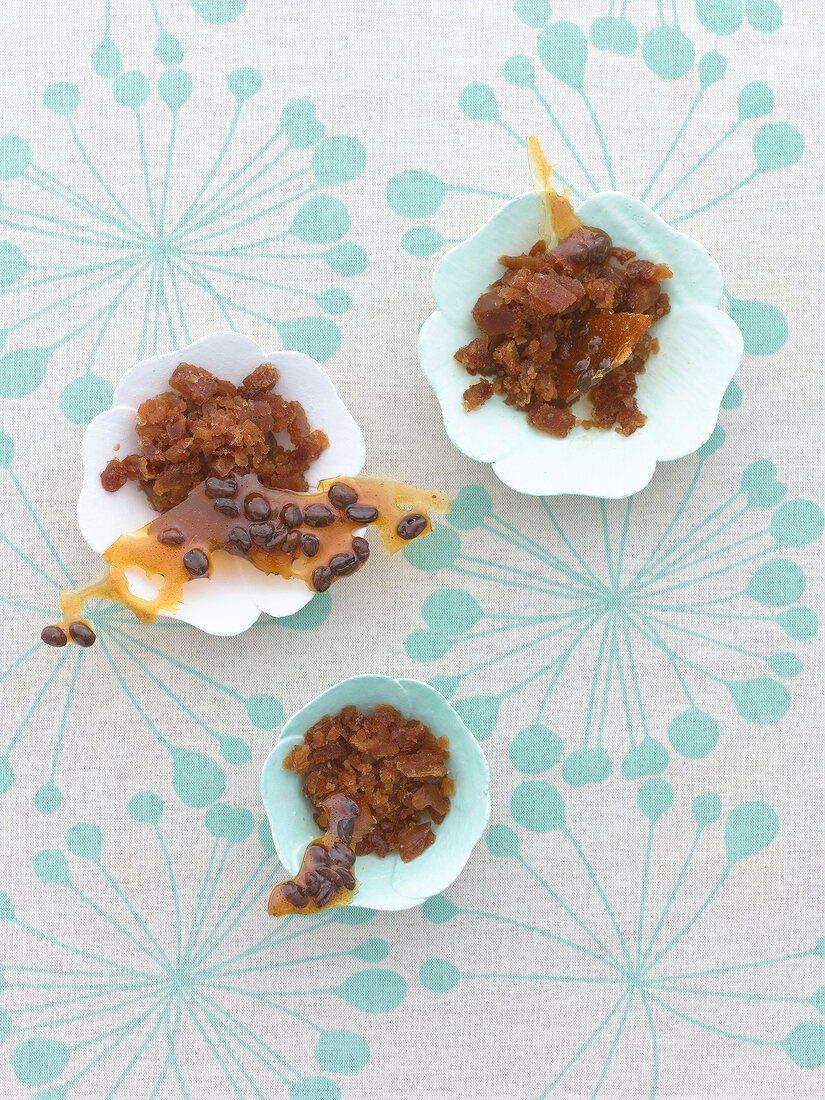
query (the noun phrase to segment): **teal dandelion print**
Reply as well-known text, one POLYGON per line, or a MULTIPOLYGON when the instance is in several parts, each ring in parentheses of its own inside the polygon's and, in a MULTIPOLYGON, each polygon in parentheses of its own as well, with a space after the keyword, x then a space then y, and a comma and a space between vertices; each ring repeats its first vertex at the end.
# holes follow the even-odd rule
POLYGON ((141 870, 126 881, 107 851, 107 831, 92 823, 74 824, 65 835, 65 846, 38 851, 33 858, 35 888, 19 899, 0 892, 3 989, 0 1017, 0 1052, 9 1062, 3 1078, 33 1088, 49 1086, 37 1096, 75 1098, 116 1094, 193 1098, 207 1096, 282 1097, 286 1100, 336 1100, 341 1094, 338 1080, 361 1071, 371 1056, 365 1020, 394 1010, 406 996, 406 981, 384 965, 390 949, 385 940, 364 934, 373 914, 369 909, 343 908, 317 918, 270 919, 266 912, 267 895, 282 874, 266 820, 258 826, 249 810, 220 803, 187 824, 185 845, 179 847, 160 796, 144 791, 128 801, 129 836, 141 870), (45 924, 39 908, 60 916, 57 926, 45 924))
POLYGON ((68 420, 82 425, 111 404, 113 383, 126 367, 147 355, 188 344, 201 331, 255 327, 263 342, 272 341, 324 361, 337 351, 342 336, 335 318, 349 311, 353 300, 341 284, 366 269, 365 249, 348 238, 352 218, 337 190, 364 172, 366 151, 354 137, 328 134, 310 99, 295 99, 280 107, 274 129, 257 140, 252 151, 236 138, 248 102, 262 91, 262 73, 250 67, 228 73, 222 104, 225 118, 211 118, 205 131, 198 113, 204 108, 189 73, 173 67, 160 74, 154 91, 143 72, 123 71, 88 104, 73 83, 52 84, 44 93, 44 105, 67 128, 75 160, 71 165, 53 167, 47 150, 34 149, 23 135, 0 137, 0 179, 6 182, 0 207, 0 226, 9 233, 2 247, 6 327, 1 333, 0 398, 19 399, 37 390, 54 360, 69 381, 62 392, 61 407, 68 420), (84 138, 101 110, 118 135, 100 161, 91 154, 84 138), (193 158, 186 152, 187 126, 214 144, 202 175, 192 175, 193 158), (121 190, 112 180, 123 179, 124 165, 134 172, 121 190))
POLYGON ((529 1065, 530 1082, 541 1081, 530 1097, 566 1096, 649 1097, 675 1095, 674 1072, 685 1072, 685 1061, 725 1059, 733 1046, 753 1046, 752 1068, 758 1066, 759 1050, 782 1051, 792 1069, 809 1070, 825 1066, 825 936, 802 944, 788 943, 780 929, 771 929, 771 954, 760 954, 747 927, 763 920, 757 900, 741 890, 742 867, 774 844, 780 825, 776 812, 766 801, 745 801, 727 808, 717 793, 707 792, 680 806, 668 781, 650 777, 638 788, 636 805, 600 803, 602 828, 621 831, 622 871, 594 860, 581 833, 593 826, 592 812, 573 814, 557 788, 538 779, 523 781, 513 792, 510 808, 515 827, 497 823, 486 834, 487 847, 507 879, 508 889, 492 891, 484 907, 462 907, 443 895, 425 902, 424 915, 434 926, 432 942, 445 946, 483 937, 487 946, 480 969, 459 966, 449 957, 430 957, 420 967, 420 981, 426 990, 450 1003, 434 1011, 461 1012, 466 1001, 482 1001, 504 1018, 517 1011, 522 993, 530 998, 529 1017, 541 1019, 554 1041, 542 1044, 543 1063, 529 1065), (733 940, 719 925, 720 911, 737 925, 733 940))
POLYGON ((403 551, 413 565, 442 583, 422 603, 422 626, 407 636, 407 655, 423 664, 450 663, 428 681, 448 696, 480 740, 491 735, 515 696, 535 717, 511 738, 510 760, 522 774, 535 775, 561 762, 562 780, 575 787, 604 780, 618 767, 626 778, 636 780, 665 771, 672 754, 699 759, 712 751, 731 722, 731 707, 746 724, 774 726, 792 705, 794 680, 802 675, 806 644, 818 630, 817 614, 804 602, 806 576, 794 553, 819 538, 825 526, 822 510, 812 500, 790 499, 774 465, 764 459, 750 463, 724 492, 709 499, 704 488, 709 463, 718 479, 724 432, 720 426, 695 457, 679 464, 681 484, 664 486, 664 471, 641 500, 578 502, 575 510, 552 498, 528 501, 523 519, 512 520, 481 486, 466 486, 457 496, 448 521, 428 541, 403 551), (577 715, 561 735, 553 716, 571 697, 582 700, 577 715), (650 525, 648 502, 661 492, 656 529, 650 525))
MULTIPOLYGON (((129 736, 156 745, 169 768, 174 791, 186 806, 205 808, 220 798, 226 785, 226 768, 243 766, 251 759, 251 739, 257 731, 274 731, 284 718, 283 704, 262 685, 248 695, 232 687, 230 665, 200 662, 192 651, 193 630, 172 619, 144 626, 119 605, 98 601, 88 611, 99 641, 90 651, 72 646, 56 652, 40 642, 40 630, 55 619, 60 589, 74 586, 79 578, 38 514, 35 497, 16 474, 14 444, 10 436, 0 432, 0 476, 9 534, 0 533, 0 561, 7 573, 22 568, 21 584, 0 599, 8 639, 6 664, 0 669, 0 698, 5 720, 0 752, 0 799, 16 782, 15 760, 19 755, 43 768, 32 798, 38 811, 50 815, 64 803, 60 769, 67 753, 83 752, 88 737, 83 701, 85 690, 98 691, 101 674, 106 678, 107 688, 127 709, 129 736)), ((261 619, 252 631, 309 631, 325 621, 332 607, 328 595, 317 595, 303 610, 284 620, 261 619)))
MULTIPOLYGON (((505 136, 502 157, 513 164, 519 181, 525 180, 525 134, 538 133, 551 159, 559 163, 553 174, 578 200, 601 190, 624 189, 615 168, 610 146, 625 139, 625 118, 617 132, 609 132, 607 120, 600 118, 587 87, 604 79, 605 66, 627 64, 622 58, 636 50, 637 30, 626 18, 609 15, 594 22, 588 35, 576 23, 550 20, 550 5, 519 3, 515 11, 529 27, 539 30, 532 55, 517 54, 503 61, 499 94, 489 82, 470 83, 458 95, 459 110, 472 122, 494 127, 505 136), (576 111, 560 115, 554 92, 561 87, 575 93, 576 111), (594 134, 597 152, 585 153, 580 134, 594 134), (501 98, 513 112, 502 114, 501 98)), ((680 94, 689 107, 659 162, 652 165, 638 195, 671 224, 679 225, 732 197, 762 175, 793 166, 804 154, 804 138, 798 129, 787 121, 771 119, 776 97, 769 84, 756 78, 738 87, 735 115, 724 120, 715 94, 723 87, 726 105, 730 94, 727 60, 717 49, 704 53, 693 67, 694 46, 681 29, 663 22, 644 37, 641 48, 649 68, 662 77, 686 82, 680 94), (731 185, 714 192, 712 157, 742 131, 750 136, 750 156, 731 185), (709 137, 704 151, 687 163, 681 156, 684 136, 690 127, 702 126, 709 137), (697 174, 707 196, 700 201, 682 199, 683 187, 697 174)), ((478 194, 503 201, 514 196, 451 179, 447 181, 424 169, 412 168, 392 176, 386 187, 387 203, 397 215, 419 223, 403 231, 401 246, 412 255, 428 256, 461 238, 446 236, 432 223, 450 193, 478 194)), ((724 291, 731 314, 743 332, 747 352, 763 355, 779 350, 788 337, 787 321, 777 306, 724 291)), ((651 92, 673 99, 674 88, 669 84, 651 92)))

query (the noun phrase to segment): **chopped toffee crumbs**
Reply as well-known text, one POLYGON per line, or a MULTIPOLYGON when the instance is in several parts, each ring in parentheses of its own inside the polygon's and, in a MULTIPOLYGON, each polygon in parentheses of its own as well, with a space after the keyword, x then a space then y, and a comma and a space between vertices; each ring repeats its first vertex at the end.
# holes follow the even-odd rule
POLYGON ((417 857, 435 840, 431 822, 440 824, 448 812, 455 785, 447 770, 448 739, 435 737, 427 726, 414 719, 407 719, 391 705, 378 705, 370 716, 349 705, 335 716, 325 716, 307 731, 303 743, 292 748, 283 765, 303 776, 303 791, 316 808, 315 821, 323 828, 327 824, 322 804, 331 794, 342 793, 354 800, 371 819, 371 824, 355 844, 355 855, 374 853, 382 857, 397 851, 405 863, 417 857))
POLYGON ((636 375, 644 371, 647 359, 658 350, 658 342, 647 332, 651 324, 669 311, 669 298, 660 285, 673 275, 665 265, 637 259, 632 251, 614 246, 604 231, 579 224, 549 252, 542 239, 526 254, 499 258, 506 272, 479 297, 472 315, 482 333, 454 356, 470 375, 484 375, 464 392, 464 408, 472 412, 497 393, 508 403, 523 410, 532 426, 553 436, 566 437, 577 422, 570 407, 583 395, 589 396, 594 410, 589 425, 630 435, 646 422, 636 403, 636 375))
POLYGON ((198 366, 180 364, 169 378, 170 391, 143 401, 138 410, 135 424, 141 452, 111 460, 101 474, 101 483, 107 492, 116 492, 129 480, 138 481, 155 511, 164 512, 182 503, 194 486, 211 477, 226 479, 229 475, 255 473, 264 486, 301 492, 307 491, 306 470, 329 445, 325 433, 311 428, 304 409, 298 401, 285 401, 274 389, 279 373, 271 363, 263 363, 247 376, 239 387, 198 366), (286 444, 280 433, 286 433, 290 446, 286 444))

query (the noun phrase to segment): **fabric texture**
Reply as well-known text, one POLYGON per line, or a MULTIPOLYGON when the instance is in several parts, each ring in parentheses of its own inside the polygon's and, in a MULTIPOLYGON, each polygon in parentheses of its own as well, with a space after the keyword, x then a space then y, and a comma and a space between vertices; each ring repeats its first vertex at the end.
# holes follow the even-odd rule
POLYGON ((802 1100, 825 1094, 825 912, 822 703, 822 329, 817 278, 823 203, 823 6, 814 0, 475 0, 324 3, 254 0, 12 0, 4 5, 0 177, 2 595, 0 785, 0 1091, 9 1100, 281 1097, 296 1100, 608 1098, 802 1100), (520 497, 452 448, 416 359, 416 329, 433 309, 429 285, 436 258, 530 184, 523 142, 536 133, 576 199, 611 188, 639 196, 713 252, 725 277, 725 305, 742 329, 747 350, 712 437, 695 456, 660 465, 649 487, 630 501, 520 497), (454 510, 431 537, 389 561, 377 550, 366 568, 286 621, 263 620, 240 638, 218 639, 171 622, 141 627, 119 607, 95 608, 96 646, 48 650, 38 633, 55 615, 59 590, 99 569, 75 526, 82 432, 131 364, 226 327, 249 333, 267 351, 298 348, 321 360, 367 438, 367 471, 450 491, 454 510), (315 919, 271 920, 265 898, 281 873, 260 801, 258 775, 285 717, 340 679, 366 671, 425 680, 442 691, 483 743, 492 774, 492 822, 455 885, 420 908, 389 915, 352 907, 315 919))

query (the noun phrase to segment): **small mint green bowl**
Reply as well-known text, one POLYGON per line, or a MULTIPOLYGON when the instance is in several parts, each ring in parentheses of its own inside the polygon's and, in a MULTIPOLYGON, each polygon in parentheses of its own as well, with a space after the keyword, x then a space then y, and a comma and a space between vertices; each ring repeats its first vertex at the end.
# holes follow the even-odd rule
POLYGON ((342 681, 302 708, 284 725, 277 744, 264 763, 261 779, 261 792, 279 859, 290 876, 298 872, 307 845, 320 834, 314 821, 311 804, 301 791, 302 777, 284 768, 284 760, 291 749, 303 741, 307 729, 326 715, 333 715, 349 704, 369 714, 379 703, 393 706, 406 717, 421 720, 437 736, 446 736, 449 741, 449 770, 457 788, 444 822, 435 828, 436 840, 421 856, 405 865, 396 853, 382 859, 374 855, 357 857, 356 872, 360 884, 353 904, 380 910, 399 910, 413 907, 447 888, 459 875, 486 826, 490 813, 489 768, 479 743, 444 696, 428 685, 412 679, 395 679, 378 675, 361 675, 342 681))

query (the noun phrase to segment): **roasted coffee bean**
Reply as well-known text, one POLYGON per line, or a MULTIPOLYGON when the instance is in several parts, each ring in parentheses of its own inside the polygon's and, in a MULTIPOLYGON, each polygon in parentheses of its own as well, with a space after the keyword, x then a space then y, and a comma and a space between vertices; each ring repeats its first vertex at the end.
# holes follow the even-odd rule
POLYGON ((351 842, 354 830, 355 818, 342 818, 338 823, 338 838, 347 845, 351 842))
POLYGON ((323 908, 332 900, 334 893, 334 888, 329 882, 323 882, 317 892, 314 899, 315 903, 318 908, 323 908))
POLYGON ((206 553, 202 549, 194 548, 186 552, 183 558, 183 562, 186 568, 192 577, 200 577, 205 575, 209 572, 210 562, 206 553))
POLYGON ((357 492, 351 487, 341 482, 337 482, 328 489, 328 498, 333 505, 340 510, 344 510, 357 502, 358 498, 357 492))
POLYGON ((341 885, 348 890, 354 890, 356 885, 355 879, 351 872, 345 869, 339 869, 338 874, 341 880, 341 885))
POLYGON ((313 843, 310 847, 309 855, 313 866, 317 868, 326 866, 330 863, 330 858, 326 848, 321 844, 317 843, 313 843))
POLYGON ((273 536, 275 532, 275 525, 271 522, 256 522, 251 524, 249 528, 249 534, 253 542, 262 546, 266 545, 273 536))
POLYGON ((344 883, 339 869, 332 867, 328 867, 323 870, 324 879, 337 889, 344 883))
POLYGON ((346 514, 349 519, 354 522, 366 524, 372 523, 378 518, 379 514, 378 510, 372 506, 360 504, 355 504, 347 508, 346 514))
POLYGON ((288 529, 283 525, 279 524, 275 529, 272 537, 267 541, 266 546, 267 549, 281 549, 288 533, 288 529))
POLYGON ((44 643, 53 647, 64 647, 68 640, 65 632, 60 626, 54 625, 48 625, 41 632, 41 638, 44 643))
POLYGON ((337 840, 329 849, 329 856, 333 863, 340 867, 349 868, 355 863, 355 854, 349 846, 337 840))
POLYGON ((287 527, 292 528, 300 526, 303 521, 303 516, 300 507, 294 504, 286 504, 281 510, 280 515, 280 519, 287 527))
POLYGON ((81 647, 86 648, 94 644, 96 637, 94 630, 85 623, 78 621, 74 621, 69 626, 69 634, 74 642, 81 647))
POLYGON ((235 501, 227 497, 222 497, 215 500, 213 506, 216 511, 229 518, 236 518, 239 514, 239 506, 235 501))
POLYGON ((222 479, 215 477, 211 477, 206 480, 205 487, 206 496, 212 499, 221 498, 230 498, 234 496, 237 491, 237 483, 233 478, 222 479))
POLYGON ((334 522, 335 518, 334 512, 328 506, 321 504, 313 504, 308 506, 304 510, 304 521, 308 526, 317 528, 328 526, 334 522))
POLYGON ((313 898, 325 880, 318 872, 312 871, 305 875, 304 883, 306 891, 313 898))
POLYGON ((185 536, 183 532, 176 528, 168 528, 157 534, 157 540, 164 545, 181 545, 185 540, 185 536))
POLYGON ((302 909, 306 907, 308 903, 307 895, 304 889, 296 883, 287 882, 282 887, 282 895, 287 902, 294 907, 302 909))
POLYGON ((312 578, 313 586, 317 592, 324 592, 328 590, 332 582, 333 575, 330 569, 324 566, 320 566, 313 571, 312 578))
POLYGON ((370 546, 366 539, 359 537, 355 537, 352 541, 352 550, 360 562, 364 562, 369 558, 370 552, 370 546))
POLYGON ((296 549, 300 541, 300 533, 295 530, 290 530, 284 539, 283 544, 283 549, 288 553, 293 553, 296 549))
POLYGON ((345 552, 334 555, 330 560, 329 567, 335 576, 343 577, 353 574, 358 568, 360 563, 358 557, 353 552, 345 552))
POLYGON ((247 530, 244 527, 238 526, 231 529, 228 536, 230 542, 235 548, 244 552, 248 551, 251 545, 251 539, 247 530))
POLYGON ((398 534, 402 539, 409 540, 416 538, 426 529, 427 524, 427 520, 423 515, 416 513, 412 513, 401 520, 398 524, 396 529, 398 534))
POLYGON ((261 494, 248 494, 245 499, 244 504, 244 509, 246 514, 249 519, 257 522, 261 522, 267 520, 272 512, 268 501, 261 494))
POLYGON ((307 557, 311 558, 317 555, 320 545, 318 538, 313 535, 302 535, 300 541, 302 554, 307 557))

